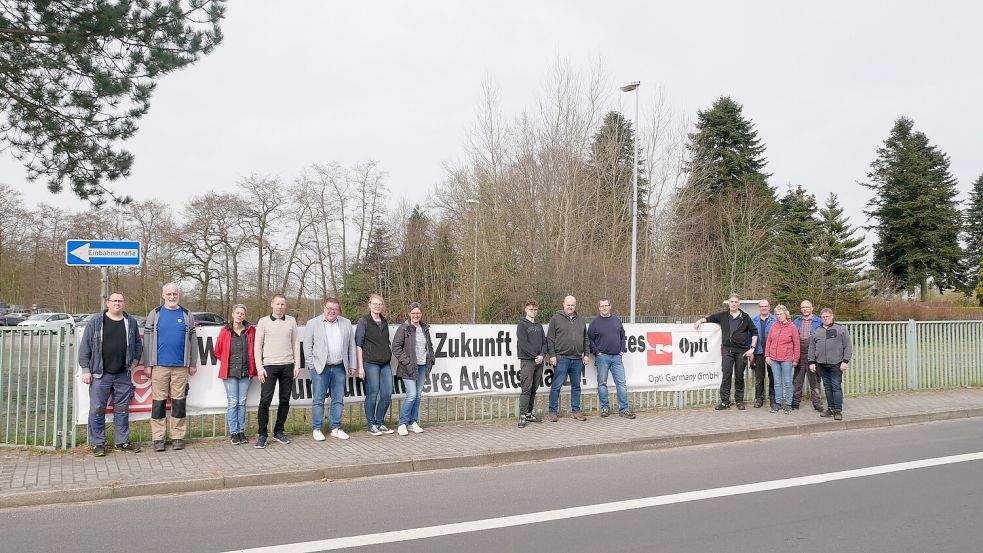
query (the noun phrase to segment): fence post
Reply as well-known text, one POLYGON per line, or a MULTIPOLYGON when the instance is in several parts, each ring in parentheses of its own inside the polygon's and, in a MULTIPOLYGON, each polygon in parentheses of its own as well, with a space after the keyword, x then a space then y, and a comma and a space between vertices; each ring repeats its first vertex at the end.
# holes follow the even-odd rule
POLYGON ((909 318, 907 326, 907 358, 909 370, 909 389, 914 390, 919 390, 919 377, 917 333, 916 321, 909 318))
POLYGON ((676 408, 681 410, 685 408, 686 404, 685 400, 685 396, 686 392, 684 391, 676 391, 676 408))

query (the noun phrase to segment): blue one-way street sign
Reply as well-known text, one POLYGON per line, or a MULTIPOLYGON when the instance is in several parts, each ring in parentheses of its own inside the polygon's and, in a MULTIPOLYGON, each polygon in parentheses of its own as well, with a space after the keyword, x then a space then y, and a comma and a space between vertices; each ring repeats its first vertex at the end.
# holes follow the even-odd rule
POLYGON ((70 266, 133 266, 140 265, 141 255, 141 243, 137 241, 76 240, 66 240, 66 264, 70 266))

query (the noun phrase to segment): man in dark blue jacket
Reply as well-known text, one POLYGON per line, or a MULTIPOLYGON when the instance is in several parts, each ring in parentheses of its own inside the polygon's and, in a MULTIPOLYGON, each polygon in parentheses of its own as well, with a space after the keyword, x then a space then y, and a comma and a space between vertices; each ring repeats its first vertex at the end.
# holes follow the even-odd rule
POLYGON ((134 391, 130 372, 140 361, 143 350, 136 319, 123 310, 125 303, 122 294, 114 293, 109 296, 107 308, 99 314, 89 318, 84 329, 79 350, 79 363, 82 369, 82 381, 89 386, 88 440, 95 456, 105 456, 105 417, 108 402, 111 396, 113 403, 113 421, 116 450, 138 453, 141 447, 129 441, 128 410, 134 391))
POLYGON ((770 302, 766 299, 761 299, 759 303, 759 316, 752 318, 758 333, 758 338, 755 350, 754 365, 755 391, 755 398, 754 408, 761 408, 765 399, 768 396, 768 405, 774 404, 774 384, 771 366, 766 364, 765 353, 765 348, 767 337, 776 321, 776 317, 770 313, 770 302), (766 373, 768 385, 766 389, 765 382, 766 373))
POLYGON ((815 410, 820 412, 824 411, 818 378, 815 373, 808 370, 807 355, 810 340, 814 331, 822 325, 820 318, 814 315, 814 306, 810 300, 803 300, 800 305, 801 316, 795 318, 793 322, 799 331, 800 337, 800 349, 802 353, 799 362, 793 372, 793 388, 792 409, 798 409, 802 398, 805 380, 808 376, 811 399, 815 410))

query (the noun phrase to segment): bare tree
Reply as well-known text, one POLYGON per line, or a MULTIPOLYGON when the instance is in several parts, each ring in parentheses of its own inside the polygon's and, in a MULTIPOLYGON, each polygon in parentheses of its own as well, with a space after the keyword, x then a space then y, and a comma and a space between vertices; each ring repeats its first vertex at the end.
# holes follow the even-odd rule
POLYGON ((257 248, 256 288, 255 293, 257 298, 265 298, 268 294, 269 287, 267 283, 269 279, 264 269, 267 253, 272 250, 269 245, 270 239, 269 235, 271 230, 281 217, 280 210, 285 201, 283 187, 279 179, 268 177, 262 177, 254 174, 240 180, 237 185, 244 194, 245 206, 245 216, 249 221, 257 248))

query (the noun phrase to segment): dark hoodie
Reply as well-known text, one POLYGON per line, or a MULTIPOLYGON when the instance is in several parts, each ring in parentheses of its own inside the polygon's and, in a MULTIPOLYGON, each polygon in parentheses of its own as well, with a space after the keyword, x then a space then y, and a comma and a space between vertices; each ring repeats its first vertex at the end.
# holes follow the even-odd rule
POLYGON ((547 340, 541 324, 534 322, 530 322, 525 316, 517 322, 517 332, 518 358, 522 360, 535 360, 535 357, 541 355, 546 358, 547 352, 547 340))
POLYGON ((547 349, 550 356, 574 359, 582 358, 590 349, 586 322, 575 312, 569 318, 562 310, 558 310, 550 320, 547 333, 547 349))

